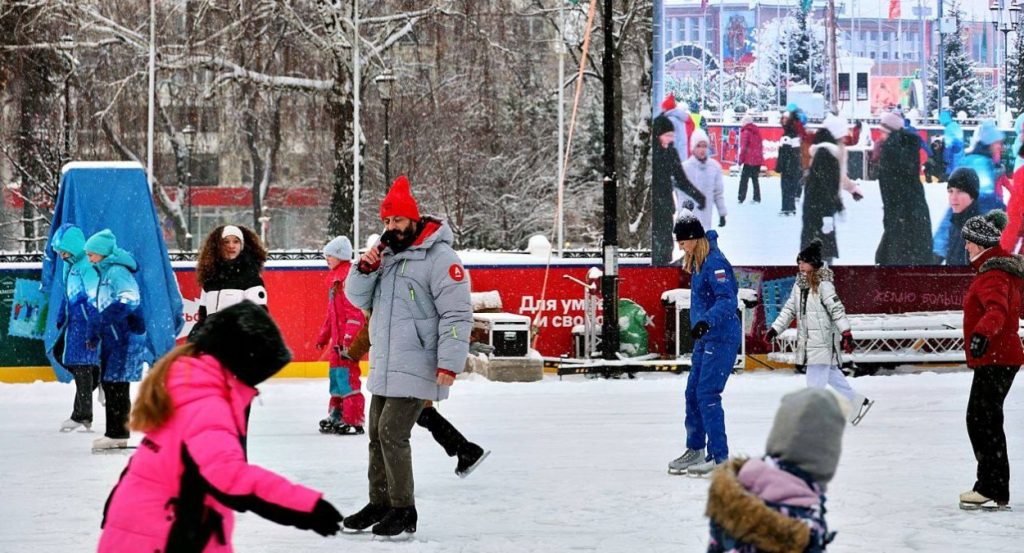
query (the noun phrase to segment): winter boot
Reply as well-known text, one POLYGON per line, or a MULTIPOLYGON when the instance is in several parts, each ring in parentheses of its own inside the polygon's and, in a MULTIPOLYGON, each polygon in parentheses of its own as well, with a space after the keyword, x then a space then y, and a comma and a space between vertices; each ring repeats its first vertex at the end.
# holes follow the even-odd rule
POLYGON ((971 490, 960 494, 959 501, 960 508, 964 510, 973 510, 996 511, 1011 510, 1007 502, 998 502, 987 497, 975 491, 971 490))
POLYGON ((704 449, 697 450, 687 449, 681 456, 669 463, 668 470, 668 474, 679 475, 684 474, 690 466, 702 462, 705 454, 704 449))
POLYGON ((851 407, 849 415, 850 424, 855 426, 858 425, 874 404, 874 401, 858 394, 851 403, 851 407))
POLYGON ((486 458, 490 453, 490 451, 486 451, 476 444, 471 442, 466 442, 459 450, 457 454, 458 461, 455 473, 461 478, 465 478, 475 470, 486 458))
POLYGON ((372 527, 372 531, 375 535, 391 537, 396 537, 406 534, 412 534, 416 532, 417 518, 417 512, 415 507, 405 507, 401 508, 391 508, 379 523, 372 527))
POLYGON ((363 426, 356 426, 345 424, 339 421, 335 423, 332 430, 334 434, 343 435, 360 435, 365 433, 363 426))
POLYGON ((716 461, 712 458, 710 459, 706 459, 701 462, 691 465, 687 469, 686 475, 692 477, 708 477, 717 467, 724 463, 716 461))
POLYGON ((94 440, 92 443, 92 451, 99 451, 121 449, 127 449, 127 439, 120 439, 104 436, 94 440))
POLYGON ((381 521, 391 509, 386 505, 370 503, 356 513, 344 518, 343 523, 343 529, 350 531, 362 531, 381 521))
POLYGON ((60 427, 60 432, 65 433, 70 432, 80 427, 84 427, 86 432, 91 430, 91 421, 84 421, 80 422, 69 418, 62 423, 60 427))

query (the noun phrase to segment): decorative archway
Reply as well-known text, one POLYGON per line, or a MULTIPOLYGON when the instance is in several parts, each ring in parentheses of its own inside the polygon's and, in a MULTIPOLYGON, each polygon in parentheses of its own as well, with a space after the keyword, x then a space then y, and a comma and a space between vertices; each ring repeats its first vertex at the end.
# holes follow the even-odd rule
POLYGON ((696 44, 690 43, 681 43, 671 48, 665 52, 663 62, 666 67, 672 63, 679 60, 685 60, 690 61, 699 66, 703 64, 706 70, 711 71, 718 71, 721 66, 718 58, 706 49, 696 44))

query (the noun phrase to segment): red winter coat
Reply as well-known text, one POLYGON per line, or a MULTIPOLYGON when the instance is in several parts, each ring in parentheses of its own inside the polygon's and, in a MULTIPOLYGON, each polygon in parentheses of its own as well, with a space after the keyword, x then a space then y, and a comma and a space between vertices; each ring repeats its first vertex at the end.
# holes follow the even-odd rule
POLYGON ((972 368, 991 365, 1021 366, 1024 362, 1024 348, 1018 335, 1019 320, 1022 304, 1022 288, 1024 284, 1024 257, 1010 255, 997 246, 984 251, 971 265, 978 274, 971 283, 964 299, 964 333, 968 367, 972 368), (989 345, 984 355, 976 359, 971 355, 969 346, 971 337, 975 332, 989 338, 989 345))
POLYGON ((174 410, 171 418, 158 428, 147 433, 107 501, 98 551, 116 553, 183 551, 232 552, 233 510, 250 511, 276 522, 305 528, 310 527, 312 512, 322 493, 293 483, 270 471, 248 463, 246 459, 247 409, 258 392, 241 381, 210 355, 179 357, 170 368, 166 382, 174 410))
POLYGON ((331 367, 350 366, 355 361, 343 359, 335 346, 339 346, 346 350, 350 347, 355 337, 367 320, 362 310, 354 306, 347 298, 344 292, 344 283, 351 267, 351 263, 343 262, 329 272, 327 280, 329 288, 327 315, 319 330, 317 345, 332 345, 329 362, 331 367))
POLYGON ((739 161, 741 164, 759 166, 764 164, 763 149, 762 138, 758 127, 753 123, 749 123, 742 127, 740 135, 740 150, 739 161))
POLYGON ((1008 223, 1001 236, 1000 245, 1003 250, 1012 253, 1020 253, 1024 251, 1024 247, 1018 249, 1017 245, 1024 236, 1024 165, 1015 171, 1013 177, 1013 185, 1009 202, 1007 206, 1008 223))

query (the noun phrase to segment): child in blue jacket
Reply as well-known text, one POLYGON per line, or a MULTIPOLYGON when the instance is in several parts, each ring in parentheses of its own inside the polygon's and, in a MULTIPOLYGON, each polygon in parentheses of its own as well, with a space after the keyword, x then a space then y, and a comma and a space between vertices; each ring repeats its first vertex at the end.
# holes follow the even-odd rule
POLYGON ((97 316, 96 297, 99 280, 99 273, 86 257, 84 232, 73 224, 65 224, 54 233, 50 246, 64 262, 63 273, 64 301, 58 310, 56 323, 59 335, 54 355, 66 369, 73 374, 76 386, 76 393, 71 416, 61 424, 60 432, 69 432, 80 427, 91 428, 93 416, 92 393, 99 384, 99 358, 97 350, 87 347, 89 321, 97 316))
POLYGON ((728 459, 729 455, 721 396, 736 360, 741 343, 741 325, 737 314, 738 300, 738 287, 731 264, 717 247, 717 233, 713 230, 705 232, 699 219, 692 213, 686 210, 675 224, 674 233, 681 249, 685 252, 684 269, 691 274, 691 304, 690 313, 691 335, 694 340, 691 367, 685 392, 686 404, 685 424, 687 435, 685 453, 669 464, 669 473, 704 476, 728 459))
POLYGON ((106 397, 107 426, 105 436, 93 441, 93 450, 126 448, 129 435, 127 424, 131 407, 129 393, 130 382, 140 380, 146 355, 146 330, 140 307, 141 301, 140 289, 133 275, 139 269, 136 261, 129 252, 117 246, 116 237, 109 229, 104 229, 91 236, 85 244, 87 255, 99 272, 97 303, 98 316, 89 321, 89 346, 99 349, 102 384, 106 397))

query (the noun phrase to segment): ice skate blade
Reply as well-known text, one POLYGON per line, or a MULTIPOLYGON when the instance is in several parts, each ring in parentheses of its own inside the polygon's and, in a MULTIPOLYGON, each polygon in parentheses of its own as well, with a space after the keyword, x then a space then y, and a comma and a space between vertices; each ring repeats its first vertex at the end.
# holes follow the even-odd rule
POLYGON ((462 473, 456 472, 457 475, 462 479, 467 477, 477 469, 482 463, 490 454, 490 450, 485 450, 481 456, 474 464, 469 467, 462 473))
POLYGON ((403 532, 394 536, 389 536, 373 534, 373 541, 392 542, 405 542, 412 541, 415 536, 415 532, 403 531, 403 532))
POLYGON ((1001 505, 992 501, 989 501, 984 503, 974 503, 960 502, 959 505, 960 509, 967 511, 983 511, 988 512, 1011 511, 1011 507, 1008 505, 1001 505))
POLYGON ((107 448, 98 449, 94 448, 91 450, 92 454, 107 454, 128 453, 132 453, 139 447, 134 445, 130 445, 125 447, 107 448))
POLYGON ((868 413, 875 402, 874 400, 870 400, 861 407, 860 413, 851 420, 851 426, 857 426, 868 413))

